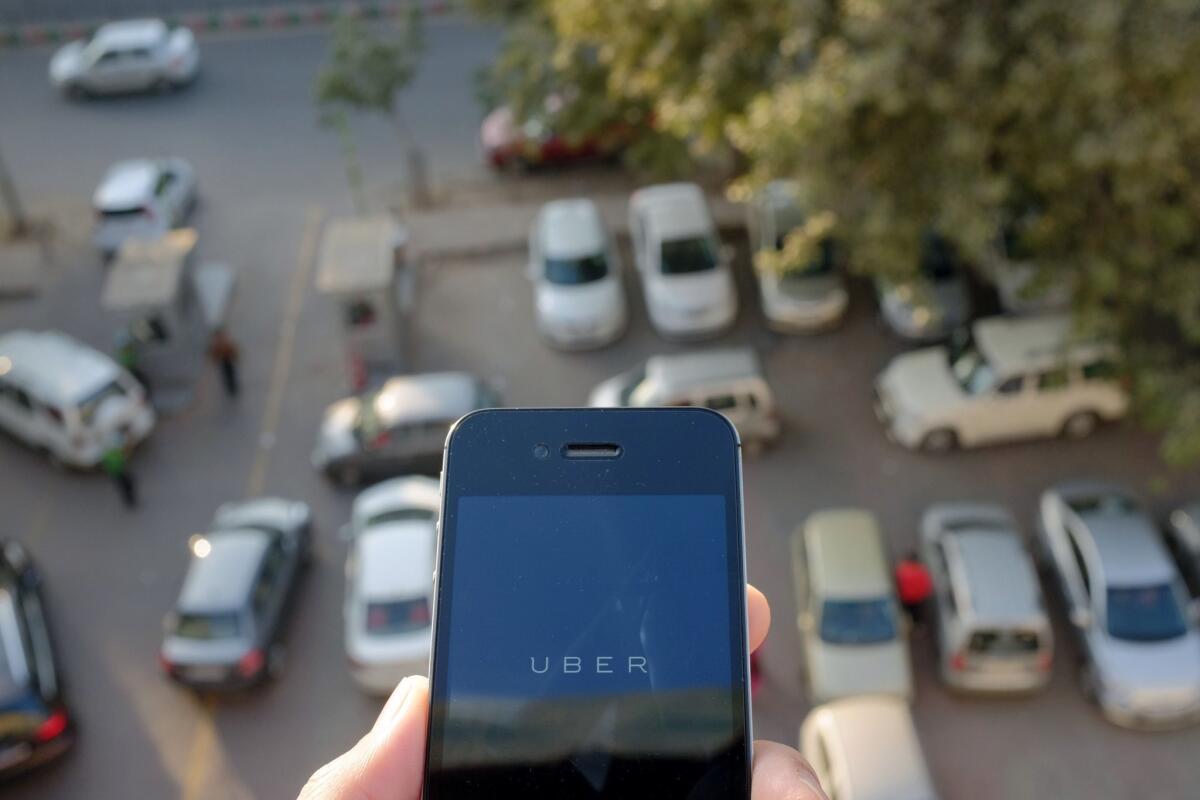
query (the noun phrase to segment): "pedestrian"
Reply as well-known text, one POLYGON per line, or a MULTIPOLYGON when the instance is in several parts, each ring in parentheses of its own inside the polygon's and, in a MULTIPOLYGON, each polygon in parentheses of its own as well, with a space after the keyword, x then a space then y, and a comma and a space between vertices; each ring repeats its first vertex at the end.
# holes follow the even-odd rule
POLYGON ((128 461, 125 450, 119 443, 114 443, 104 453, 102 457, 102 467, 115 484, 124 507, 131 509, 137 507, 137 493, 134 479, 129 470, 128 461))
POLYGON ((915 551, 908 551, 902 560, 897 563, 894 573, 897 591, 900 601, 911 620, 915 629, 922 621, 924 604, 933 592, 932 580, 927 568, 919 559, 915 551))
POLYGON ((140 368, 140 354, 136 340, 128 330, 120 330, 115 337, 116 361, 141 384, 148 398, 151 394, 151 387, 148 378, 140 368))
POLYGON ((237 364, 239 357, 239 350, 236 344, 223 328, 218 327, 213 333, 210 341, 209 356, 217 365, 220 370, 224 389, 228 397, 233 398, 238 395, 239 387, 237 364))

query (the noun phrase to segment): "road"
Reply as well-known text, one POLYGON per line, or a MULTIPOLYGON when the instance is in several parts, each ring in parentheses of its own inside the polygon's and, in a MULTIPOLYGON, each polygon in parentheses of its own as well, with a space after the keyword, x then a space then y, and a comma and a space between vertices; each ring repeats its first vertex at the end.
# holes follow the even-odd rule
MULTIPOLYGON (((325 40, 324 33, 207 40, 205 74, 193 92, 72 106, 45 89, 43 51, 0 53, 0 139, 34 210, 55 219, 59 234, 44 289, 36 298, 0 303, 0 329, 55 326, 107 348, 109 328, 95 308, 103 271, 87 244, 87 197, 105 166, 117 157, 155 151, 184 154, 197 166, 203 191, 199 217, 202 257, 226 259, 240 270, 231 328, 243 346, 244 393, 233 403, 222 397, 214 374, 206 373, 191 408, 165 420, 134 462, 144 505, 127 513, 102 477, 59 472, 19 446, 0 441, 0 495, 5 531, 26 541, 46 572, 51 611, 81 732, 77 749, 62 762, 5 788, 13 798, 289 797, 313 769, 362 735, 380 705, 358 694, 345 671, 340 616, 344 546, 335 536, 353 497, 312 473, 307 456, 322 408, 345 391, 334 310, 311 290, 312 250, 323 221, 349 208, 336 141, 315 125, 308 88, 325 40), (247 696, 201 700, 166 683, 155 664, 161 619, 179 590, 188 535, 203 530, 218 503, 258 492, 304 498, 316 511, 316 562, 302 590, 283 680, 247 696)), ((775 625, 764 651, 767 683, 755 701, 758 735, 791 743, 807 706, 801 688, 786 537, 808 512, 832 505, 859 504, 877 511, 895 553, 913 543, 919 512, 930 502, 947 499, 996 500, 1010 506, 1029 532, 1037 492, 1054 481, 1083 475, 1122 481, 1142 490, 1156 511, 1200 492, 1200 474, 1171 472, 1156 461, 1153 440, 1130 424, 1106 428, 1089 441, 1020 444, 937 458, 902 451, 886 442, 870 409, 870 378, 899 346, 879 330, 868 294, 858 287, 845 327, 813 338, 784 338, 766 332, 754 303, 743 251, 740 259, 743 305, 738 327, 720 343, 749 342, 759 349, 783 410, 787 433, 781 444, 745 467, 750 575, 773 600, 775 625)), ((1061 629, 1062 644, 1051 690, 1027 701, 981 702, 952 697, 933 682, 931 642, 916 641, 917 720, 938 785, 948 799, 1191 797, 1200 778, 1200 730, 1158 735, 1130 734, 1107 725, 1081 699, 1071 670, 1072 652, 1061 629)), ((510 404, 580 404, 593 384, 655 352, 677 350, 650 332, 635 286, 632 329, 617 346, 595 353, 561 355, 544 347, 533 332, 529 291, 519 255, 426 265, 421 274, 414 355, 418 369, 469 369, 499 381, 510 404)), ((429 58, 407 101, 442 181, 478 180, 470 74, 495 46, 495 32, 450 20, 431 26, 429 58)), ((398 150, 386 124, 361 125, 363 159, 379 196, 401 178, 398 150)))

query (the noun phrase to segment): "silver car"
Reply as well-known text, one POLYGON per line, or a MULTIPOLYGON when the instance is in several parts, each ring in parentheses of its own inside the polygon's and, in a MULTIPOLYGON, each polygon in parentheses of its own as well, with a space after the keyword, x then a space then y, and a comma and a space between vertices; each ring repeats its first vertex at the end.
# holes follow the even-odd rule
POLYGON ((1200 722, 1200 635, 1187 609, 1186 590, 1152 520, 1127 490, 1099 483, 1077 482, 1057 486, 1042 493, 1039 514, 1039 537, 1048 565, 1056 575, 1081 652, 1081 685, 1110 721, 1122 726, 1141 728, 1172 728, 1200 722))
POLYGON ((158 19, 137 19, 107 23, 100 26, 90 38, 69 42, 57 50, 50 62, 49 78, 55 88, 72 97, 150 90, 172 89, 185 85, 195 79, 199 69, 199 53, 195 38, 190 29, 182 26, 173 27, 158 19))
POLYGON ((1176 562, 1191 596, 1191 606, 1200 611, 1200 500, 1174 510, 1169 516, 1166 531, 1166 543, 1176 562))
POLYGON ((932 342, 943 338, 968 321, 971 314, 971 301, 964 267, 953 244, 937 234, 927 234, 922 241, 922 253, 917 277, 900 282, 877 278, 876 287, 881 317, 888 327, 897 335, 907 340, 921 342, 932 342))

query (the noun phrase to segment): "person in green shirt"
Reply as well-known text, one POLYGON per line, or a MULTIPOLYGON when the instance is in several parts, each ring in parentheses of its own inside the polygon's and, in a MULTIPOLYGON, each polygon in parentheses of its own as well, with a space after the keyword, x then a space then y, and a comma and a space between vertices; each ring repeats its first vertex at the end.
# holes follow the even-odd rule
POLYGON ((137 494, 135 481, 129 470, 127 456, 123 447, 119 444, 114 443, 104 453, 101 460, 101 465, 106 474, 111 478, 116 486, 123 505, 127 508, 135 508, 137 504, 137 494))

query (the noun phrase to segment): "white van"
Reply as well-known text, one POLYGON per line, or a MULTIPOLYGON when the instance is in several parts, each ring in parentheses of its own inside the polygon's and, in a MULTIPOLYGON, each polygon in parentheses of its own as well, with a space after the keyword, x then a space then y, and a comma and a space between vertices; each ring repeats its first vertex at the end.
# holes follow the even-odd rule
POLYGON ((732 325, 737 311, 737 298, 730 265, 730 250, 721 245, 702 190, 694 183, 671 183, 642 188, 632 194, 629 209, 629 230, 638 269, 641 276, 648 313, 652 323, 661 335, 672 338, 695 338, 715 335, 732 325))
POLYGON ((889 437, 907 447, 940 452, 1009 439, 1063 435, 1069 438, 1085 438, 1103 421, 1120 419, 1128 408, 1128 397, 1115 378, 1112 347, 1099 343, 1072 339, 1070 318, 1058 315, 1026 318, 997 317, 981 320, 957 332, 948 345, 922 349, 896 356, 875 381, 877 415, 886 426, 889 437))
POLYGON ((0 428, 64 464, 82 468, 96 467, 106 450, 115 444, 130 447, 144 439, 154 427, 155 414, 141 385, 110 358, 62 333, 19 330, 0 335, 0 428))
POLYGON ((957 690, 985 693, 1029 692, 1042 688, 1050 681, 1053 659, 1052 631, 1032 558, 1021 543, 1013 517, 1000 506, 965 503, 940 503, 927 509, 920 524, 923 561, 929 566, 935 589, 936 623, 940 672, 945 684, 957 690))
POLYGON ((763 374, 756 354, 749 348, 730 348, 675 355, 652 356, 644 365, 601 382, 590 394, 588 404, 593 407, 628 407, 693 406, 710 408, 724 414, 737 429, 744 446, 753 450, 775 441, 782 431, 772 392, 763 374))

